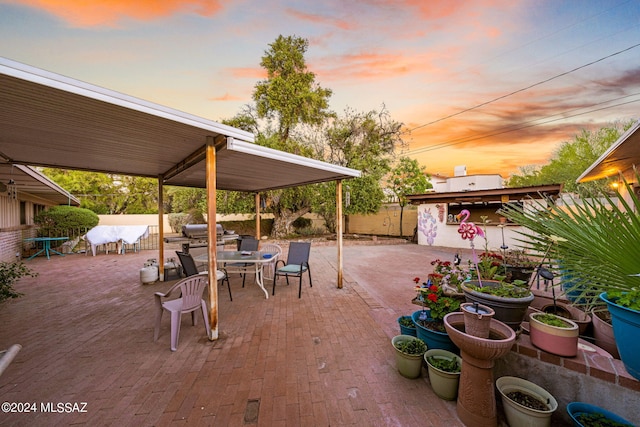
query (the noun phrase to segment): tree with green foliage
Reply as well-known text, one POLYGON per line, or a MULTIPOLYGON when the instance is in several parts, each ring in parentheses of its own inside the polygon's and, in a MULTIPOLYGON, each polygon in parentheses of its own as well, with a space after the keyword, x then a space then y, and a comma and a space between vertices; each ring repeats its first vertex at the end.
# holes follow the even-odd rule
POLYGON ((157 179, 72 170, 52 168, 45 168, 41 171, 59 185, 81 200, 80 207, 89 209, 98 214, 134 214, 157 213, 157 179))
MULTIPOLYGON (((402 124, 393 120, 384 105, 380 111, 373 110, 365 113, 359 113, 352 110, 345 111, 344 115, 326 124, 324 131, 318 135, 320 140, 314 144, 321 158, 330 163, 359 170, 363 173, 360 178, 347 180, 343 186, 343 201, 347 201, 345 194, 349 194, 348 203, 345 203, 344 214, 372 214, 378 212, 385 197, 381 184, 383 176, 389 171, 395 147, 403 144, 401 130, 402 124)), ((335 181, 319 185, 322 196, 314 200, 313 211, 323 217, 330 231, 335 233, 335 181)))
POLYGON ((408 201, 406 195, 413 194, 424 193, 427 188, 433 188, 425 175, 425 168, 419 164, 417 160, 403 156, 399 158, 387 179, 387 187, 395 196, 400 206, 400 225, 399 229, 401 237, 403 233, 402 225, 403 221, 403 211, 408 201))
MULTIPOLYGON (((343 190, 349 192, 351 204, 345 208, 345 214, 378 212, 384 197, 380 182, 389 170, 395 147, 403 144, 402 136, 400 131, 402 124, 394 121, 384 107, 379 111, 360 113, 348 110, 340 117, 328 110, 328 100, 332 91, 320 87, 315 81, 315 75, 307 69, 304 57, 309 42, 300 38, 279 36, 266 52, 261 63, 266 70, 268 78, 258 83, 253 98, 255 105, 246 105, 238 115, 222 123, 254 133, 256 144, 360 170, 362 178, 348 180, 343 190)), ((291 233, 293 223, 304 214, 314 212, 322 216, 330 230, 335 230, 335 181, 281 190, 268 191, 261 195, 264 201, 264 211, 274 214, 272 237, 283 237, 291 233)), ((255 211, 253 194, 219 191, 217 195, 217 211, 221 213, 251 213, 255 211)))
POLYGON ((576 179, 592 164, 632 125, 633 121, 617 122, 594 131, 584 130, 571 141, 562 142, 553 155, 549 163, 543 166, 528 165, 520 168, 520 174, 515 174, 510 177, 507 183, 507 187, 518 187, 553 184, 563 184, 563 191, 579 193, 584 195, 599 191, 607 191, 608 184, 607 180, 602 180, 585 183, 577 184, 576 179))
POLYGON ((277 136, 286 149, 293 128, 300 123, 319 125, 334 114, 329 109, 329 99, 332 94, 331 90, 319 86, 315 80, 315 74, 308 70, 304 56, 308 48, 308 40, 299 37, 280 35, 270 46, 263 57, 260 64, 267 72, 267 79, 261 81, 256 84, 253 96, 257 109, 258 117, 275 119, 278 127, 277 136))

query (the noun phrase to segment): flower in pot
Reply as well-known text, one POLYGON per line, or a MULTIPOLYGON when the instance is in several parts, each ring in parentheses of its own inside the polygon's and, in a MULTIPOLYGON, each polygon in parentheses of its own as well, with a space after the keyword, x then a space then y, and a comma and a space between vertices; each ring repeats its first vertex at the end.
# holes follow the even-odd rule
POLYGON ((407 378, 414 379, 419 377, 421 373, 423 356, 427 349, 426 343, 416 337, 405 335, 397 335, 392 340, 392 344, 396 352, 396 362, 397 368, 401 375, 407 378))
MULTIPOLYGON (((626 369, 635 378, 640 379, 640 342, 637 338, 640 334, 640 279, 637 255, 640 251, 640 215, 637 210, 640 205, 640 199, 632 185, 624 181, 624 194, 616 189, 614 198, 606 193, 599 193, 590 198, 583 198, 561 207, 534 201, 534 209, 526 209, 513 205, 505 205, 501 212, 512 221, 525 227, 522 241, 530 250, 542 252, 555 241, 550 258, 560 260, 565 277, 571 278, 568 291, 575 291, 579 294, 576 300, 596 308, 600 300, 605 302, 612 317, 613 330, 617 347, 626 369)), ((636 180, 640 180, 640 174, 636 171, 636 180)))
POLYGON ((549 313, 540 312, 530 314, 530 333, 531 343, 535 346, 547 352, 561 356, 568 357, 573 357, 577 355, 578 348, 579 330, 578 325, 574 322, 568 319, 549 313))
POLYGON ((458 297, 446 295, 441 284, 434 284, 433 279, 437 282, 438 278, 430 275, 428 281, 421 286, 416 286, 415 289, 418 293, 418 298, 423 305, 423 309, 413 313, 412 319, 416 327, 417 337, 421 339, 427 344, 429 348, 439 348, 454 352, 459 351, 450 339, 445 329, 443 319, 448 313, 458 311, 460 306, 461 301, 458 297))
POLYGON ((430 382, 435 393, 441 398, 447 400, 455 400, 457 396, 459 382, 462 362, 461 358, 455 354, 445 350, 439 349, 430 349, 424 354, 424 358, 427 364, 430 382))

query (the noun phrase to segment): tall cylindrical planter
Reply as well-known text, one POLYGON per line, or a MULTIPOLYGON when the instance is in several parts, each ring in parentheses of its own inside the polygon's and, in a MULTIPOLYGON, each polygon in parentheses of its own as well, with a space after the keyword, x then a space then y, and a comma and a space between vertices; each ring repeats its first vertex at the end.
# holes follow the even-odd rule
POLYGON ((496 384, 497 388, 500 393, 507 422, 510 426, 525 427, 549 427, 552 413, 557 409, 558 404, 555 398, 547 391, 535 384, 521 378, 515 377, 506 376, 496 379, 496 384), (547 408, 542 410, 533 409, 516 402, 509 397, 510 393, 520 393, 520 396, 527 395, 545 403, 547 408))
POLYGON ((601 293, 600 298, 607 303, 608 309, 611 315, 613 330, 620 357, 628 373, 640 381, 640 341, 640 311, 633 310, 619 305, 613 300, 609 300, 606 293, 601 293))
POLYGON ((395 346, 398 342, 410 340, 418 340, 419 338, 407 335, 399 335, 392 338, 392 343, 396 356, 396 365, 400 374, 406 378, 413 379, 420 377, 422 368, 422 362, 424 353, 418 354, 408 354, 401 351, 395 346))
POLYGON ((461 371, 462 359, 455 354, 445 350, 439 349, 429 349, 424 355, 424 359, 427 364, 430 383, 433 390, 436 395, 445 400, 457 400, 458 389, 461 371), (431 358, 449 360, 455 360, 459 369, 457 372, 449 372, 438 368, 430 363, 431 358))
MULTIPOLYGON (((460 351, 451 340, 449 336, 446 332, 443 332, 432 330, 421 325, 419 318, 422 311, 418 310, 412 314, 413 321, 416 326, 417 337, 425 342, 425 343, 429 349, 442 349, 456 353, 460 351)), ((431 319, 429 315, 427 319, 431 319)))
POLYGON ((461 304, 460 308, 464 315, 465 333, 477 337, 485 339, 489 337, 491 318, 495 316, 495 311, 490 307, 475 302, 473 303, 465 303, 461 304))

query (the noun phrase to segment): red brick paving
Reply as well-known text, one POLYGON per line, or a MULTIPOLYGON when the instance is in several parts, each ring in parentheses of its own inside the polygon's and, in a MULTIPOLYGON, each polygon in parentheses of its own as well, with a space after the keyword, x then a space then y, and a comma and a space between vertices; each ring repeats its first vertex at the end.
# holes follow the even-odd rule
POLYGON ((432 271, 429 262, 436 257, 452 257, 450 251, 413 245, 389 246, 346 246, 344 253, 344 289, 336 289, 336 247, 312 246, 310 261, 314 286, 310 288, 305 278, 301 300, 297 296, 297 283, 287 287, 281 283, 268 301, 254 283, 242 288, 240 276, 232 278, 233 302, 223 288, 219 291, 219 340, 208 341, 201 320, 195 328, 184 315, 177 352, 170 352, 169 316, 164 316, 159 341, 153 342, 154 311, 153 292, 167 290, 175 281, 141 285, 138 272, 146 259, 157 257, 157 251, 92 256, 75 255, 33 259, 25 263, 41 274, 36 278, 22 278, 16 287, 24 297, 0 303, 0 350, 18 342, 24 347, 0 379, 0 402, 33 402, 39 412, 0 414, 0 426, 54 426, 58 425, 119 426, 209 425, 214 426, 460 426, 453 402, 445 402, 434 395, 425 374, 418 380, 407 380, 397 373, 390 337, 399 333, 396 318, 418 308, 409 302, 413 295, 413 277, 432 271), (86 413, 41 413, 40 405, 47 402, 87 403, 86 413), (255 407, 259 403, 257 422, 246 405, 255 407))

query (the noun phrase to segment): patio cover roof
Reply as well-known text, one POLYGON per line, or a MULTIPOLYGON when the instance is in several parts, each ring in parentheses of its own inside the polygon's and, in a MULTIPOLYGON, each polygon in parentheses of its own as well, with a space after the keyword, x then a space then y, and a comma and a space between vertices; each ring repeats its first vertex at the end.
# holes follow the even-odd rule
POLYGON ((577 182, 584 182, 601 179, 628 171, 632 169, 634 165, 640 165, 640 119, 630 128, 584 172, 578 177, 577 182))
POLYGON ((27 194, 35 203, 40 199, 42 204, 48 204, 69 205, 78 206, 81 202, 74 196, 44 175, 32 167, 21 165, 14 165, 0 161, 0 188, 4 188, 11 180, 15 182, 16 188, 19 194, 27 194))
POLYGON ((359 171, 287 153, 256 145, 252 134, 209 120, 0 57, 0 158, 9 163, 103 172, 156 178, 163 175, 163 184, 194 187, 206 187, 205 148, 207 137, 213 137, 216 145, 216 185, 218 189, 253 192, 361 176, 359 171))

